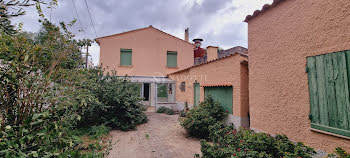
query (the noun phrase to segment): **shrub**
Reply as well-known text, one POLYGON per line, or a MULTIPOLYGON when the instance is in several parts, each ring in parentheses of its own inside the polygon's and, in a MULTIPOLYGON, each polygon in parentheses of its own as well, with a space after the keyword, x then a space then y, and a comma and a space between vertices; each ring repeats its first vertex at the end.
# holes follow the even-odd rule
POLYGON ((0 123, 0 157, 56 157, 64 155, 71 157, 78 156, 80 151, 77 148, 78 143, 73 135, 69 135, 68 131, 75 127, 75 120, 79 120, 79 114, 75 109, 82 108, 75 97, 79 90, 75 90, 64 74, 64 72, 69 72, 74 69, 79 69, 80 59, 79 48, 72 39, 72 35, 66 31, 62 32, 61 31, 65 24, 61 23, 61 29, 44 19, 41 21, 43 25, 42 31, 46 34, 50 34, 49 38, 36 41, 30 39, 22 33, 20 33, 10 36, 0 31, 0 58, 1 62, 0 71, 0 123))
POLYGON ((164 113, 168 115, 173 115, 174 113, 175 112, 171 109, 163 106, 159 108, 158 108, 156 112, 159 113, 164 113))
POLYGON ((314 153, 315 153, 313 149, 304 145, 300 142, 296 143, 291 142, 285 135, 278 135, 274 137, 264 133, 256 133, 250 130, 243 129, 237 130, 234 129, 233 126, 226 126, 222 124, 215 124, 210 129, 210 138, 213 142, 213 144, 210 144, 202 139, 201 144, 201 149, 203 158, 229 158, 234 157, 234 158, 257 157, 272 157, 270 158, 278 157, 293 158, 298 157, 307 158, 311 158, 314 153))
POLYGON ((74 75, 70 78, 69 82, 74 83, 75 91, 74 96, 76 104, 81 105, 74 109, 81 115, 81 120, 77 122, 79 128, 84 128, 90 126, 97 126, 102 124, 115 129, 127 130, 136 128, 134 127, 139 124, 147 122, 147 118, 144 112, 145 108, 139 103, 141 100, 139 94, 139 86, 137 83, 133 83, 124 78, 117 78, 114 71, 112 75, 109 74, 103 75, 104 74, 101 68, 94 69, 71 71, 74 75))
MULTIPOLYGON (((41 18, 42 28, 38 34, 28 33, 17 31, 10 35, 0 27, 0 157, 82 157, 87 156, 96 157, 89 153, 101 148, 100 144, 92 144, 93 151, 88 149, 83 155, 79 146, 81 142, 78 134, 70 132, 80 128, 88 130, 94 139, 108 132, 109 128, 102 126, 89 128, 92 126, 104 124, 107 126, 124 130, 134 128, 138 124, 148 121, 142 107, 139 103, 139 87, 135 83, 109 75, 103 76, 101 69, 81 69, 82 59, 80 49, 72 33, 68 31, 68 27, 74 25, 74 20, 67 25, 61 22, 59 27, 46 20, 38 2, 36 6, 41 18)), ((57 1, 53 0, 49 4, 53 9, 57 1)), ((13 3, 14 7, 22 3, 13 3)), ((7 7, 1 8, 6 12, 7 7)))
POLYGON ((19 125, 7 125, 4 130, 0 134, 0 157, 4 157, 8 158, 13 157, 55 157, 64 155, 69 156, 79 156, 79 151, 77 148, 78 144, 78 140, 73 136, 67 133, 68 129, 66 129, 60 118, 51 113, 47 111, 45 112, 36 114, 26 117, 24 123, 19 125))
POLYGON ((95 92, 99 101, 105 106, 101 110, 103 111, 99 117, 103 122, 103 124, 115 129, 127 130, 131 129, 135 129, 136 125, 142 124, 147 122, 147 117, 145 113, 144 114, 145 108, 140 104, 141 99, 139 93, 139 85, 130 81, 126 79, 122 79, 112 75, 107 74, 98 80, 98 88, 95 92))
POLYGON ((181 126, 185 128, 189 135, 194 137, 199 138, 207 139, 209 135, 209 127, 220 121, 222 121, 226 116, 227 115, 222 107, 216 102, 211 98, 208 98, 197 106, 192 109, 187 113, 185 118, 181 121, 181 126))
POLYGON ((343 149, 339 147, 337 147, 334 152, 336 153, 332 154, 329 154, 328 157, 331 158, 350 158, 350 153, 347 152, 343 149))
POLYGON ((180 117, 185 117, 187 112, 185 110, 181 110, 179 113, 180 117))
POLYGON ((161 107, 159 107, 156 112, 159 113, 164 113, 168 108, 163 106, 161 107))
POLYGON ((185 117, 186 115, 189 110, 187 101, 186 100, 184 107, 184 109, 179 112, 180 116, 181 117, 185 117))

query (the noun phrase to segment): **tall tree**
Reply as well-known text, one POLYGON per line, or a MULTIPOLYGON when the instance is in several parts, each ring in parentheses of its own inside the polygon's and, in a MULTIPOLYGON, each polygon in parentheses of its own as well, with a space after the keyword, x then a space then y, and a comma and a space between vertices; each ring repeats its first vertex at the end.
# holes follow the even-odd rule
POLYGON ((88 50, 91 45, 93 42, 92 40, 88 39, 82 39, 84 40, 79 40, 78 44, 81 48, 85 46, 87 50, 86 52, 85 59, 86 57, 85 62, 85 68, 88 68, 88 60, 89 54, 88 50))
MULTIPOLYGON (((14 26, 11 23, 10 18, 26 14, 22 7, 26 7, 36 5, 38 10, 40 10, 39 14, 43 13, 42 12, 40 8, 40 4, 44 4, 46 3, 42 0, 0 0, 0 31, 10 35, 17 33, 14 26)), ((52 0, 50 3, 52 6, 57 4, 57 0, 52 0)))

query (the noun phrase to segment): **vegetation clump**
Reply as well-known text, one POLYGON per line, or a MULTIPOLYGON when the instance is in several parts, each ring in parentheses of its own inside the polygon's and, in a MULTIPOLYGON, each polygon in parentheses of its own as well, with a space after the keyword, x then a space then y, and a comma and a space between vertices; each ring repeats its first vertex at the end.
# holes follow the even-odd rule
POLYGON ((187 112, 186 117, 184 117, 181 121, 181 125, 187 132, 190 136, 198 138, 207 139, 209 136, 209 127, 216 124, 218 122, 223 121, 223 119, 228 115, 226 114, 224 109, 219 103, 215 101, 210 97, 209 97, 198 105, 193 108, 189 111, 187 112))
POLYGON ((188 104, 186 100, 184 107, 184 109, 179 112, 180 117, 185 117, 187 113, 189 110, 188 104))
MULTIPOLYGON (((107 74, 100 68, 83 69, 81 46, 74 38, 74 34, 68 31, 70 27, 74 25, 76 19, 67 24, 61 21, 58 27, 46 19, 41 9, 41 1, 28 0, 21 3, 0 1, 1 18, 0 23, 0 157, 103 157, 107 147, 100 143, 100 139, 108 134, 109 129, 120 129, 124 130, 133 129, 139 124, 146 122, 148 117, 143 113, 144 109, 140 104, 139 86, 126 79, 116 77, 115 73, 107 74), (38 33, 30 33, 22 31, 20 27, 6 27, 11 25, 6 9, 10 7, 14 8, 22 4, 28 8, 27 2, 35 2, 42 27, 38 33), (83 147, 82 142, 91 142, 83 147)), ((49 5, 54 8, 57 4, 57 0, 52 0, 49 5)))
POLYGON ((173 115, 174 113, 175 112, 171 109, 163 106, 161 107, 159 107, 156 112, 159 113, 163 113, 169 115, 173 115))
POLYGON ((337 147, 334 152, 333 154, 329 154, 328 157, 331 158, 350 158, 350 153, 345 151, 345 150, 339 147, 337 147))
POLYGON ((256 133, 250 130, 244 129, 243 128, 238 130, 234 129, 233 126, 227 126, 221 123, 218 123, 210 127, 210 143, 204 140, 201 141, 201 149, 203 158, 244 158, 248 157, 259 158, 273 158, 277 157, 294 158, 311 158, 315 153, 314 149, 306 146, 300 142, 294 143, 289 140, 287 136, 283 135, 277 135, 274 137, 264 133, 256 133))
MULTIPOLYGON (((277 157, 294 158, 311 158, 315 153, 314 149, 307 146, 300 142, 296 143, 291 142, 286 135, 276 135, 274 137, 264 133, 256 133, 253 131, 242 128, 237 130, 233 125, 228 126, 223 121, 227 114, 219 103, 214 101, 211 97, 209 97, 186 113, 184 118, 181 118, 181 126, 187 131, 190 136, 197 138, 201 138, 201 150, 203 158, 244 158, 248 157, 257 158, 273 158, 277 157)), ((195 157, 200 157, 200 155, 196 153, 195 157)))

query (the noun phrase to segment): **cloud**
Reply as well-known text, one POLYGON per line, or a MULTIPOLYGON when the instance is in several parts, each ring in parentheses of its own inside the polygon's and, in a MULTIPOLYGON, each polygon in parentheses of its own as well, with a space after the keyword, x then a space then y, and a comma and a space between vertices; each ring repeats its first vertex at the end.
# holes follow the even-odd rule
MULTIPOLYGON (((247 24, 243 22, 246 15, 251 14, 257 9, 261 9, 264 4, 269 3, 271 4, 272 0, 175 0, 104 0, 87 0, 98 37, 104 36, 153 25, 153 26, 183 39, 185 28, 190 28, 190 38, 204 38, 203 46, 212 45, 227 48, 239 45, 247 47, 247 24)), ((96 38, 84 0, 74 0, 80 19, 85 34, 78 31, 81 27, 78 21, 70 30, 76 34, 76 38, 96 38)), ((68 22, 77 17, 71 0, 59 0, 59 6, 55 9, 43 9, 48 18, 51 16, 52 23, 57 23, 60 21, 68 22)), ((18 18, 13 19, 14 23, 24 22, 24 30, 34 32, 40 30, 40 25, 37 21, 38 17, 35 8, 26 8, 27 14, 18 18)), ((96 43, 89 50, 92 56, 93 63, 97 65, 99 60, 99 48, 96 43)))

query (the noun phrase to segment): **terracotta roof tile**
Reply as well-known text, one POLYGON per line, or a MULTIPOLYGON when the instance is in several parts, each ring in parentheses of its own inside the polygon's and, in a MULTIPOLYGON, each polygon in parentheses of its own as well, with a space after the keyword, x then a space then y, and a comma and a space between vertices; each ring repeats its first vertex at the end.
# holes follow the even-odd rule
POLYGON ((232 84, 205 84, 203 85, 199 85, 202 87, 214 87, 223 86, 227 87, 228 86, 232 86, 232 84))
POLYGON ((170 73, 165 76, 169 76, 169 75, 185 71, 190 69, 194 67, 196 67, 210 63, 224 59, 234 56, 238 54, 242 56, 247 58, 248 56, 247 54, 241 53, 233 53, 235 54, 231 54, 227 56, 225 56, 221 58, 219 58, 209 61, 196 65, 194 65, 184 69, 171 73, 170 73))
POLYGON ((261 10, 255 10, 253 14, 251 15, 247 15, 245 20, 243 21, 246 22, 247 22, 257 16, 264 13, 266 11, 274 7, 280 3, 284 1, 287 1, 285 0, 273 0, 273 2, 270 6, 270 4, 266 4, 263 6, 261 10))
POLYGON ((218 57, 221 58, 228 55, 236 53, 239 53, 248 54, 248 49, 241 46, 235 46, 237 47, 233 47, 231 48, 226 50, 222 50, 218 53, 218 57))
POLYGON ((100 39, 114 36, 118 36, 121 35, 135 32, 144 30, 148 29, 152 29, 166 35, 171 37, 172 38, 179 40, 183 42, 191 45, 193 46, 195 45, 182 39, 170 34, 163 31, 154 27, 151 25, 148 27, 142 28, 128 31, 115 34, 99 37, 95 39, 99 45, 99 41, 100 39))

